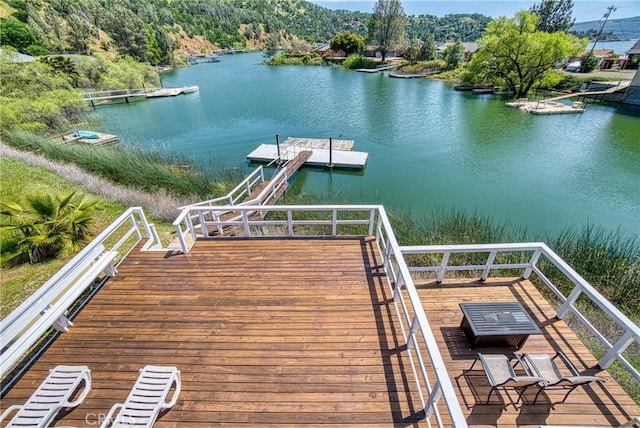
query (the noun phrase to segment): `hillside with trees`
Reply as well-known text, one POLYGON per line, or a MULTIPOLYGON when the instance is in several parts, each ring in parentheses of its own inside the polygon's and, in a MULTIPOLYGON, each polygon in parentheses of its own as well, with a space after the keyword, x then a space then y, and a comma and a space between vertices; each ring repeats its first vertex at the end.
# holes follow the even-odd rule
MULTIPOLYGON (((273 39, 284 45, 302 40, 308 43, 327 42, 338 33, 348 31, 369 40, 368 32, 373 14, 342 10, 331 10, 303 0, 43 0, 0 0, 0 18, 2 43, 16 48, 19 52, 34 55, 66 53, 90 54, 101 53, 107 57, 129 56, 138 61, 154 65, 176 63, 175 54, 196 48, 205 49, 222 48, 261 49, 273 39)), ((428 15, 413 16, 408 18, 406 37, 424 39, 428 33, 438 42, 449 40, 471 41, 480 37, 490 18, 482 15, 448 15, 442 18, 428 15)))

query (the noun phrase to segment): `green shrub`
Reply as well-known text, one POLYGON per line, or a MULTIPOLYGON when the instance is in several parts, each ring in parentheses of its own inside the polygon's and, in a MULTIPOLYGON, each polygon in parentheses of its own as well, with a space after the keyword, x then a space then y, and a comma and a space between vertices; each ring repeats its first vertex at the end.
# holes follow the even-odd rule
POLYGON ((360 55, 355 54, 351 55, 344 60, 343 65, 345 68, 350 69, 366 68, 371 69, 375 68, 379 63, 371 59, 365 58, 360 55))
POLYGON ((446 62, 441 60, 432 60, 428 61, 424 61, 409 65, 402 66, 402 71, 408 74, 429 74, 438 73, 442 70, 446 68, 446 62))
POLYGON ((288 51, 284 51, 270 59, 270 60, 265 63, 272 65, 323 65, 324 62, 322 57, 318 54, 314 52, 308 53, 294 52, 288 51))

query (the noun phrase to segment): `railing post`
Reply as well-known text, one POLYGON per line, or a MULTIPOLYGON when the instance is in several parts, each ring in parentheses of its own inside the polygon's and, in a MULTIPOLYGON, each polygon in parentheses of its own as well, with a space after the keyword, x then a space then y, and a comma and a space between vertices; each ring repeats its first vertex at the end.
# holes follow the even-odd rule
POLYGON ((400 293, 404 284, 404 280, 402 276, 397 276, 394 280, 394 289, 393 300, 396 301, 400 298, 400 293))
POLYGON ((581 294, 582 290, 581 286, 576 284, 571 292, 564 302, 557 311, 556 316, 559 319, 563 319, 568 311, 569 311, 574 302, 576 301, 580 294, 581 294))
POLYGON ((223 235, 224 229, 223 231, 223 227, 220 223, 220 217, 218 213, 219 212, 214 212, 214 216, 213 221, 216 222, 218 230, 219 235, 223 235))
POLYGON ((450 251, 445 251, 443 254, 443 258, 441 264, 440 270, 438 272, 437 278, 437 282, 440 283, 442 282, 446 273, 446 267, 447 267, 450 256, 450 251))
POLYGON ((136 220, 133 212, 132 211, 129 215, 129 220, 131 223, 132 227, 135 231, 136 235, 137 235, 138 239, 141 239, 142 238, 141 234, 139 230, 139 226, 136 220))
POLYGON ((334 209, 332 211, 332 236, 336 236, 337 234, 337 211, 338 210, 334 209))
POLYGON ((368 235, 371 236, 373 235, 374 226, 375 222, 375 215, 376 211, 375 209, 371 209, 370 212, 369 224, 368 235))
POLYGON ((437 403, 442 396, 442 390, 441 385, 439 380, 437 380, 430 392, 429 397, 425 405, 424 411, 425 413, 425 418, 427 419, 432 416, 435 410, 435 407, 437 403))
POLYGON ((412 319, 411 325, 409 330, 408 335, 406 346, 407 346, 407 350, 412 350, 415 346, 415 334, 419 326, 419 323, 416 315, 412 319))
POLYGON ((389 237, 387 237, 387 238, 385 241, 385 250, 383 263, 384 263, 385 268, 387 268, 389 263, 390 258, 391 248, 389 237))
POLYGON ((533 271, 533 267, 536 266, 537 263, 541 254, 542 254, 542 250, 543 249, 540 248, 536 249, 531 258, 529 263, 529 267, 526 268, 523 273, 522 278, 524 279, 528 279, 533 271))
POLYGON ((288 233, 290 237, 294 236, 293 223, 293 211, 290 209, 288 209, 287 212, 287 221, 288 233))
POLYGON ((497 251, 495 251, 497 250, 491 251, 488 258, 484 269, 480 279, 481 281, 485 281, 487 278, 490 272, 492 266, 494 262, 497 255, 497 251))
POLYGON ((249 210, 242 210, 242 214, 244 230, 245 234, 246 237, 250 237, 250 229, 248 215, 249 210))
POLYGON ((598 363, 599 367, 605 369, 623 352, 635 341, 635 337, 631 331, 627 331, 600 360, 598 363))
POLYGON ((206 225, 206 221, 205 219, 203 210, 199 210, 198 212, 198 216, 202 235, 204 238, 208 238, 209 234, 206 225))
POLYGON ((184 238, 180 225, 179 224, 175 226, 177 230, 177 236, 178 236, 183 253, 186 254, 189 252, 189 249, 184 238))
POLYGON ((189 210, 189 214, 186 215, 185 218, 186 223, 189 230, 192 236, 194 242, 195 242, 197 235, 195 228, 192 221, 190 212, 189 210))

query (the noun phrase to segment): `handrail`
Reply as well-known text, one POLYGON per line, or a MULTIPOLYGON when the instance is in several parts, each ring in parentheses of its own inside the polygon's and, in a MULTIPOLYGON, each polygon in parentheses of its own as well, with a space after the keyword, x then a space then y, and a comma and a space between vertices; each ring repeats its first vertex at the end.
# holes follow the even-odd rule
MULTIPOLYGON (((331 205, 311 206, 289 205, 278 206, 256 205, 211 206, 187 206, 174 223, 182 243, 186 241, 180 231, 185 230, 185 235, 194 231, 234 226, 239 228, 238 234, 244 237, 284 237, 303 236, 308 237, 331 236, 370 236, 375 235, 381 254, 385 254, 384 263, 390 288, 394 294, 394 302, 401 324, 416 382, 420 395, 426 419, 434 417, 437 426, 467 427, 466 421, 423 307, 384 208, 377 205, 331 205), (330 219, 299 219, 294 215, 300 212, 329 213, 330 219), (252 220, 251 214, 257 211, 284 214, 283 218, 270 219, 266 217, 252 220), (347 232, 341 233, 340 226, 362 226, 367 232, 354 235, 347 232), (440 399, 444 401, 450 421, 445 424, 442 420, 438 406, 440 399), (207 217, 212 210, 219 212, 236 212, 234 217, 222 220, 219 216, 207 217), (430 368, 435 374, 433 385, 427 372, 426 357, 430 363, 430 368), (340 219, 339 213, 351 213, 354 218, 340 219), (405 331, 404 322, 411 328, 405 331)), ((205 232, 202 238, 215 238, 205 232)))
POLYGON ((181 207, 182 212, 173 223, 182 251, 186 254, 198 236, 209 237, 206 227, 202 227, 206 218, 210 218, 217 222, 223 214, 234 211, 233 207, 263 206, 272 202, 277 196, 279 189, 287 184, 290 177, 286 164, 269 181, 267 186, 254 198, 237 203, 241 196, 250 194, 256 183, 260 184, 265 181, 263 170, 261 166, 248 176, 237 186, 225 196, 207 201, 181 207), (192 213, 192 208, 205 208, 192 213), (217 204, 225 201, 229 202, 226 206, 217 204), (195 216, 199 218, 194 225, 195 216), (246 192, 239 191, 246 188, 246 192), (191 246, 186 242, 191 241, 191 246), (239 196, 234 196, 237 192, 239 196))
POLYGON ((41 333, 54 324, 42 325, 37 321, 42 320, 50 322, 49 317, 41 317, 41 312, 33 309, 42 306, 46 307, 53 302, 66 301, 65 296, 81 295, 82 291, 77 287, 88 287, 91 283, 73 283, 74 279, 92 263, 103 254, 110 253, 113 259, 116 252, 120 255, 119 261, 135 247, 142 239, 148 239, 141 250, 149 250, 158 248, 161 244, 153 224, 148 223, 141 208, 130 208, 110 225, 19 306, 0 322, 0 332, 2 352, 0 356, 0 378, 5 376, 34 344, 39 340, 41 333), (135 237, 135 243, 128 242, 131 237, 135 237), (18 342, 18 336, 24 339, 18 342))
POLYGON ((544 243, 540 242, 531 243, 497 244, 463 245, 413 246, 400 247, 403 255, 430 254, 442 254, 441 263, 437 265, 408 267, 411 272, 437 272, 437 280, 441 283, 447 271, 473 271, 482 270, 481 280, 485 280, 491 271, 503 269, 523 269, 522 277, 527 279, 534 272, 542 283, 556 295, 561 304, 555 314, 560 320, 570 312, 594 335, 607 351, 598 363, 601 368, 606 368, 615 360, 619 361, 636 379, 640 381, 640 372, 627 361, 622 354, 633 342, 640 343, 640 328, 609 301, 544 243), (588 320, 574 304, 580 295, 584 295, 622 329, 623 335, 613 343, 588 320), (542 255, 575 285, 566 297, 542 271, 540 260, 542 255), (486 263, 479 265, 449 265, 450 255, 455 253, 488 253, 486 263), (516 253, 532 253, 528 261, 517 263, 495 263, 498 254, 503 252, 516 253))
POLYGON ((255 185, 265 181, 263 166, 259 166, 242 180, 238 185, 224 196, 177 208, 181 211, 189 207, 200 206, 223 205, 235 205, 240 198, 250 195, 253 190, 256 186, 255 185))

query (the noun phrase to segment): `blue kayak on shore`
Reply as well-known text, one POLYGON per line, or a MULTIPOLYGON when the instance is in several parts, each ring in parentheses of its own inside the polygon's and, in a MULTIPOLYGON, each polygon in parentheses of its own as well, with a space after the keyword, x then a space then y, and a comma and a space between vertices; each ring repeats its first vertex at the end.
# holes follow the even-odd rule
POLYGON ((99 139, 99 135, 95 132, 82 130, 77 130, 79 131, 75 131, 72 135, 78 137, 90 139, 99 139))

